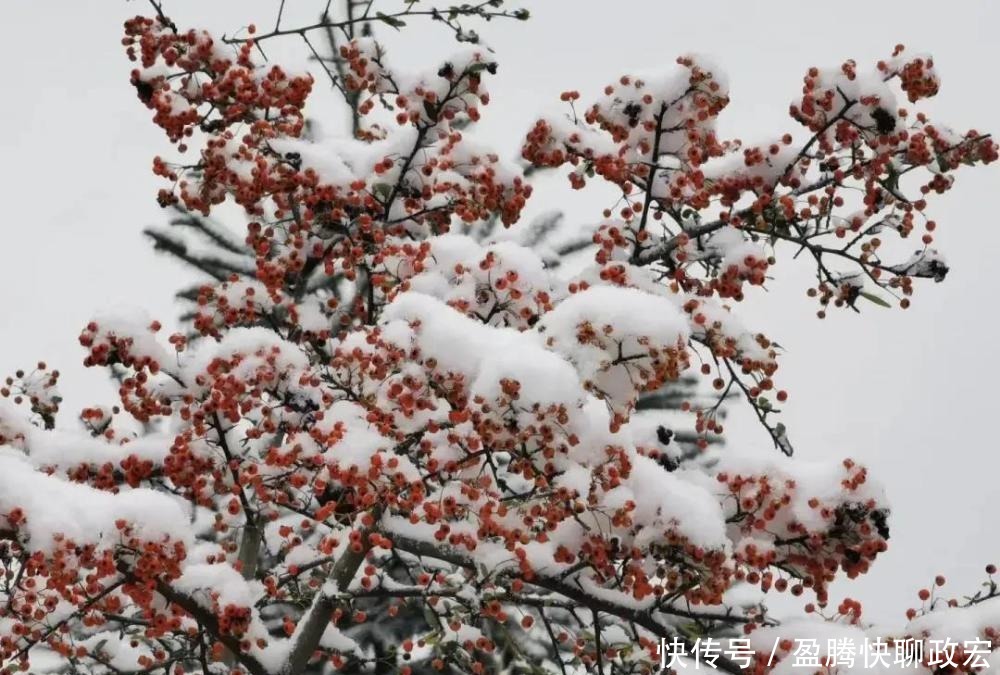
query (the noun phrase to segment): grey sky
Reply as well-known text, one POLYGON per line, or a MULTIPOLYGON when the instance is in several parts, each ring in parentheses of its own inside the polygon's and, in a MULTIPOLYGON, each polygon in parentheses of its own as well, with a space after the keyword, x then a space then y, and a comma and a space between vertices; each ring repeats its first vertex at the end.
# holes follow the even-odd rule
MULTIPOLYGON (((824 322, 814 319, 815 306, 804 295, 809 268, 780 261, 768 293, 756 290, 740 310, 747 323, 763 329, 787 348, 779 378, 791 393, 785 420, 801 457, 853 457, 867 463, 886 486, 895 510, 890 550, 864 579, 838 586, 833 593, 862 599, 869 619, 897 622, 937 571, 946 575, 954 592, 975 590, 984 563, 1000 560, 1000 539, 994 516, 999 462, 993 425, 1000 365, 991 357, 997 330, 994 272, 1000 241, 990 200, 996 193, 1000 168, 959 171, 957 188, 934 204, 931 215, 940 222, 937 242, 953 269, 945 284, 921 284, 913 307, 906 311, 870 307, 860 316, 836 312, 824 322)), ((99 2, 5 2, 0 14, 7 30, 0 47, 0 81, 3 85, 0 185, 5 235, 0 275, 0 373, 44 359, 62 369, 66 425, 81 405, 109 401, 114 393, 102 372, 83 370, 76 335, 94 311, 112 305, 141 305, 170 326, 176 313, 171 294, 192 276, 165 258, 155 255, 140 235, 143 226, 163 222, 154 198, 159 182, 149 171, 152 156, 169 148, 128 84, 129 67, 119 42, 124 18, 149 11, 146 3, 106 0, 99 2)), ((677 55, 693 51, 709 55, 729 76, 733 102, 721 119, 721 135, 751 141, 795 129, 786 111, 808 65, 834 66, 851 57, 863 66, 889 54, 897 41, 934 54, 944 84, 926 110, 957 129, 997 130, 1000 5, 990 0, 907 0, 822 3, 734 0, 685 3, 661 1, 525 0, 535 16, 526 24, 494 22, 481 30, 501 63, 477 138, 491 142, 502 155, 517 156, 521 137, 540 111, 552 108, 561 90, 579 88, 585 98, 622 73, 670 67, 677 55)), ((277 3, 259 0, 164 0, 167 11, 179 24, 232 32, 253 21, 262 27, 273 24, 277 3)), ((400 36, 388 36, 390 62, 413 67, 432 63, 456 47, 441 28, 421 23, 400 36)), ((594 223, 607 201, 599 188, 573 194, 561 179, 540 181, 529 212, 562 207, 574 223, 594 223)), ((730 445, 769 443, 745 415, 737 414, 728 426, 730 445)), ((286 20, 313 19, 324 2, 289 1, 286 20)), ((345 122, 328 104, 321 124, 335 130, 345 122)), ((268 54, 303 59, 301 45, 291 43, 268 54)))

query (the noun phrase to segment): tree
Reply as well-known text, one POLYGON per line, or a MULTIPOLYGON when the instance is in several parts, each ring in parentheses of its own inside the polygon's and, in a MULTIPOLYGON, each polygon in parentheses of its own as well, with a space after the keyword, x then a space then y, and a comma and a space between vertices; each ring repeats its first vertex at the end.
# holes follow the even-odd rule
MULTIPOLYGON (((176 297, 192 308, 181 317, 188 325, 198 316, 197 303, 206 276, 215 282, 253 282, 256 278, 255 253, 238 234, 245 226, 243 222, 231 223, 189 211, 180 203, 173 205, 168 227, 150 227, 144 231, 157 249, 196 271, 201 280, 181 290, 176 297)), ((706 404, 696 377, 689 375, 665 382, 660 388, 642 393, 635 408, 644 411, 643 423, 655 429, 661 444, 661 461, 671 468, 690 461, 713 462, 711 454, 704 451, 709 444, 720 444, 723 438, 695 422, 681 409, 692 404, 712 406, 720 419, 724 413, 721 398, 706 404)), ((496 213, 474 223, 462 224, 461 232, 481 243, 491 243, 499 237, 536 250, 549 270, 554 270, 566 259, 589 254, 594 245, 589 231, 564 233, 562 210, 545 211, 515 231, 500 227, 496 213)), ((341 96, 342 108, 333 112, 311 106, 305 119, 303 137, 316 140, 314 119, 346 118, 345 129, 352 137, 372 141, 371 129, 365 127, 366 117, 360 109, 364 102, 357 92, 336 85, 344 76, 346 63, 339 51, 337 31, 327 24, 319 33, 316 43, 303 36, 311 53, 341 96)), ((369 647, 377 657, 387 653, 407 637, 430 630, 423 613, 417 606, 398 608, 391 621, 387 620, 387 599, 368 608, 368 613, 383 618, 377 623, 358 624, 345 630, 351 638, 369 647)), ((306 302, 343 301, 345 288, 335 283, 311 284, 301 295, 306 302)), ((376 31, 369 21, 343 26, 343 40, 352 40, 359 36, 372 37, 376 31)), ((390 561, 381 568, 393 578, 412 581, 406 568, 390 561)), ((364 16, 354 0, 344 0, 343 16, 364 16)), ((540 167, 521 165, 526 181, 538 173, 540 167)), ((255 325, 268 325, 275 320, 262 312, 255 325)), ((505 637, 485 626, 488 637, 502 643, 505 637)), ((512 650, 502 650, 501 662, 505 664, 517 654, 512 650)), ((330 6, 319 16, 321 23, 330 24, 330 6)))
MULTIPOLYGON (((717 138, 714 122, 729 100, 718 70, 688 56, 657 81, 624 76, 581 112, 575 90, 562 93, 570 114, 538 121, 525 138, 521 156, 540 168, 569 166, 574 187, 598 176, 621 188, 621 202, 594 234, 594 264, 569 279, 560 278, 530 246, 469 236, 482 223, 514 224, 533 189, 520 170, 470 139, 497 62, 477 44, 468 21, 527 15, 493 1, 438 10, 411 3, 391 14, 363 2, 309 26, 285 27, 219 40, 200 30, 182 30, 161 12, 126 22, 124 45, 136 64, 131 85, 180 154, 197 147, 194 162, 154 159, 154 170, 169 182, 157 199, 199 215, 194 226, 232 255, 209 267, 234 270, 197 290, 191 334, 160 338, 158 321, 100 314, 80 334, 87 364, 121 373, 120 402, 83 410, 84 434, 56 427, 58 373, 43 365, 9 379, 0 411, 0 505, 4 577, 0 648, 5 671, 298 674, 333 671, 417 672, 648 673, 696 650, 705 663, 731 673, 767 670, 790 656, 793 637, 864 636, 860 602, 831 602, 827 586, 839 574, 860 575, 888 545, 887 506, 879 485, 852 460, 813 464, 794 459, 785 426, 774 421, 787 394, 775 385, 779 349, 764 333, 743 327, 732 308, 781 256, 804 253, 815 263, 819 309, 908 303, 918 278, 944 279, 948 266, 932 245, 936 224, 923 216, 927 199, 950 188, 958 167, 994 161, 999 146, 978 131, 959 134, 895 103, 898 89, 914 104, 938 91, 933 59, 897 50, 868 73, 849 60, 836 70, 809 69, 790 116, 806 130, 758 146, 717 138), (741 393, 775 443, 773 456, 732 449, 678 461, 669 433, 639 412, 641 397, 681 378, 695 363, 720 394, 741 393), (305 103, 317 81, 263 60, 270 40, 300 39, 357 111, 354 139, 325 139, 306 135, 305 103), (409 75, 391 68, 380 44, 354 28, 374 20, 395 28, 420 19, 445 23, 468 48, 426 74, 409 75), (776 626, 764 599, 781 592, 810 596, 809 619, 776 626), (210 225, 211 210, 227 200, 241 206, 247 219, 242 243, 210 225), (334 34, 340 59, 328 64, 313 47, 312 35, 334 34), (918 227, 923 242, 914 254, 892 257, 918 227), (125 416, 153 430, 141 436, 128 433, 125 416)), ((990 567, 984 591, 963 602, 943 602, 927 588, 904 633, 923 646, 945 636, 992 646, 999 608, 990 567)), ((719 434, 718 401, 693 409, 699 431, 719 434)))

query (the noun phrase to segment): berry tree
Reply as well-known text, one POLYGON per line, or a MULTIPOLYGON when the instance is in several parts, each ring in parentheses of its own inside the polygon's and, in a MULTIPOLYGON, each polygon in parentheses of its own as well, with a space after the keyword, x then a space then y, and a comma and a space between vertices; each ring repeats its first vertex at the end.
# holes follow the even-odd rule
MULTIPOLYGON (((119 402, 84 409, 79 434, 58 427, 58 373, 43 365, 8 379, 0 409, 1 655, 3 672, 156 673, 651 673, 704 639, 719 646, 704 662, 731 673, 783 667, 793 637, 865 635, 860 602, 828 597, 832 579, 861 575, 888 545, 887 505, 878 484, 850 458, 815 464, 795 460, 787 429, 779 422, 778 351, 770 338, 740 322, 734 308, 782 257, 804 253, 815 263, 818 312, 898 301, 905 308, 918 279, 944 280, 948 267, 932 244, 936 223, 924 217, 928 198, 949 189, 959 167, 995 161, 999 146, 985 134, 954 132, 911 107, 939 90, 933 59, 903 50, 868 69, 849 61, 832 70, 809 68, 790 111, 793 123, 762 145, 717 137, 714 123, 729 101, 719 70, 687 55, 656 79, 624 75, 585 106, 578 91, 563 92, 567 115, 538 120, 519 151, 535 167, 568 168, 574 188, 602 178, 621 192, 594 235, 594 262, 580 272, 561 276, 530 231, 521 241, 492 234, 516 223, 533 189, 520 167, 471 139, 498 65, 471 28, 473 21, 528 17, 498 0, 434 9, 413 2, 392 10, 347 0, 344 13, 303 26, 275 26, 226 39, 179 27, 159 9, 126 22, 124 45, 135 66, 130 83, 172 145, 176 158, 155 157, 153 170, 166 180, 159 203, 182 208, 221 253, 203 269, 216 279, 193 292, 192 334, 161 335, 155 319, 98 315, 80 333, 88 366, 113 368, 120 378, 119 402), (362 26, 376 22, 398 29, 417 20, 444 25, 466 48, 426 73, 403 73, 362 26), (690 406, 702 452, 678 453, 656 410, 640 401, 691 371, 701 372, 719 399, 690 406), (751 406, 776 447, 766 454, 707 446, 707 436, 721 434, 720 403, 732 392, 751 406), (306 103, 319 81, 339 89, 352 111, 352 138, 319 138, 306 128, 306 103), (317 74, 290 72, 264 57, 273 40, 298 40, 317 58, 317 74), (767 609, 768 594, 787 593, 808 597, 807 617, 779 625, 767 609), (211 212, 228 201, 245 213, 242 241, 211 224, 211 212), (337 53, 326 59, 313 46, 323 34, 337 53)), ((992 567, 983 592, 959 602, 926 588, 899 637, 980 639, 992 648, 1000 618, 992 567)))

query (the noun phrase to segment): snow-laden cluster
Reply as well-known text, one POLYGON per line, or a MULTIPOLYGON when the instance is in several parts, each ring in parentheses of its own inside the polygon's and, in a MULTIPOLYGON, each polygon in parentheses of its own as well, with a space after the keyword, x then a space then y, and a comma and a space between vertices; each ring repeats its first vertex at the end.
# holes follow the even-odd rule
POLYGON ((923 223, 922 251, 940 261, 940 254, 930 249, 937 223, 925 216, 926 199, 953 186, 953 170, 963 164, 989 163, 997 158, 997 144, 988 136, 972 131, 961 134, 901 107, 896 98, 900 89, 912 104, 937 93, 940 83, 931 57, 906 55, 900 44, 891 58, 866 69, 849 60, 836 69, 810 68, 803 79, 802 95, 790 104, 790 115, 810 134, 801 142, 786 132, 765 143, 749 144, 716 138, 716 120, 728 103, 728 90, 717 70, 698 57, 681 58, 673 76, 646 78, 629 75, 612 84, 580 115, 575 106, 581 94, 572 90, 561 95, 572 111, 565 117, 551 116, 540 119, 525 139, 521 155, 538 167, 572 166, 568 176, 574 188, 583 188, 587 176, 597 175, 621 189, 620 221, 608 221, 594 234, 599 264, 610 265, 625 261, 659 265, 686 290, 704 289, 724 297, 742 299, 745 285, 763 285, 775 257, 761 248, 787 242, 810 255, 817 265, 818 285, 808 291, 825 306, 855 306, 862 298, 884 306, 886 291, 908 307, 914 277, 944 278, 945 264, 932 268, 892 260, 901 254, 879 236, 889 222, 900 238, 907 238, 923 223), (919 195, 912 196, 912 179, 901 183, 904 174, 924 176, 919 195))
MULTIPOLYGON (((12 452, 10 477, 22 488, 6 492, 4 507, 13 536, 36 555, 50 555, 52 541, 94 546, 117 561, 107 572, 128 575, 131 548, 185 550, 166 583, 182 628, 205 613, 261 667, 284 662, 295 646, 295 620, 282 619, 292 638, 274 636, 272 605, 287 603, 289 590, 361 603, 365 594, 396 589, 385 558, 391 552, 422 556, 405 560, 412 573, 458 562, 457 575, 481 589, 453 600, 449 619, 477 631, 478 616, 497 596, 507 598, 513 579, 554 592, 570 588, 627 613, 642 612, 667 632, 678 601, 720 605, 728 590, 776 564, 797 571, 819 590, 832 578, 831 563, 853 573, 884 548, 882 496, 856 471, 844 471, 847 487, 827 470, 726 460, 710 471, 695 465, 677 471, 660 462, 643 424, 633 430, 629 419, 638 394, 676 377, 689 365, 691 335, 705 333, 703 314, 685 311, 684 298, 605 282, 567 290, 545 270, 536 253, 512 243, 485 245, 452 234, 430 239, 424 265, 382 311, 376 325, 346 331, 314 350, 263 327, 220 329, 219 338, 171 354, 143 318, 100 317, 82 334, 93 364, 120 363, 135 373, 122 384, 123 401, 142 396, 143 417, 171 417, 171 433, 131 439, 106 433, 72 444, 64 431, 37 429, 6 408, 1 420, 12 452), (327 589, 322 578, 353 550, 373 557, 347 587, 327 589), (484 301, 479 286, 494 288, 487 271, 511 285, 484 301), (64 516, 66 499, 88 505, 85 514, 64 516), (259 532, 261 551, 248 555, 247 532, 259 532), (530 297, 530 323, 514 306, 530 297), (249 563, 257 566, 250 579, 239 573, 249 563), (170 485, 170 492, 151 491, 145 485, 170 485)), ((734 345, 754 341, 735 322, 713 321, 713 329, 734 345)), ((350 659, 360 647, 343 635, 329 645, 338 658, 350 659)), ((86 558, 75 562, 78 575, 92 574, 86 558)), ((150 595, 142 611, 160 613, 150 595)))

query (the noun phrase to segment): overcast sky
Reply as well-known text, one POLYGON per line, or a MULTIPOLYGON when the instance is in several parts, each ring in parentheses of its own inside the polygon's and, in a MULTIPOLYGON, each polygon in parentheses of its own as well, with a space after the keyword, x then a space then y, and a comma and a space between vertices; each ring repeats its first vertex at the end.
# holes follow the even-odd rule
MULTIPOLYGON (((960 171, 957 187, 933 205, 930 215, 939 222, 937 242, 953 270, 944 284, 921 284, 913 306, 906 311, 869 307, 861 316, 836 312, 824 322, 814 318, 815 306, 805 297, 809 268, 780 261, 768 293, 756 289, 740 310, 747 324, 763 329, 786 348, 779 380, 792 394, 784 416, 798 454, 804 458, 850 456, 867 463, 886 486, 894 509, 890 550, 864 579, 839 585, 833 593, 862 599, 869 619, 897 623, 935 573, 944 573, 954 591, 975 592, 985 562, 1000 562, 997 516, 999 454, 995 439, 997 360, 992 356, 997 335, 995 270, 1000 251, 1000 229, 992 209, 1000 168, 960 171)), ((111 306, 142 306, 169 326, 177 312, 171 296, 192 274, 153 252, 141 236, 141 228, 164 221, 154 199, 159 182, 150 172, 151 158, 168 147, 128 83, 129 66, 120 44, 122 20, 149 9, 143 1, 35 2, 5 1, 0 12, 6 35, 0 43, 0 85, 3 89, 0 179, 4 233, 0 270, 0 374, 45 359, 62 370, 66 425, 82 405, 109 401, 114 393, 102 372, 84 370, 76 335, 94 311, 111 306)), ((525 0, 534 17, 527 23, 494 22, 480 30, 502 64, 477 136, 513 159, 525 129, 567 89, 580 89, 586 99, 620 74, 669 68, 679 53, 706 53, 730 76, 732 103, 720 119, 721 135, 752 141, 796 129, 786 111, 808 66, 836 66, 848 57, 865 66, 889 54, 897 41, 933 54, 943 79, 942 92, 925 107, 933 117, 958 129, 997 130, 1000 4, 990 0, 795 1, 525 0)), ((178 24, 232 33, 251 22, 273 26, 277 2, 254 0, 165 0, 165 8, 178 24)), ((455 46, 441 28, 421 23, 390 39, 390 62, 413 67, 433 63, 455 46)), ((561 180, 540 182, 530 210, 565 209, 571 223, 594 223, 608 200, 598 189, 573 194, 561 180)), ((768 438, 742 413, 729 423, 729 444, 768 444, 768 438)), ((346 122, 324 92, 315 108, 324 127, 336 130, 346 122)), ((324 2, 289 0, 286 20, 314 19, 324 2)), ((304 58, 299 44, 269 49, 271 58, 304 58)))

